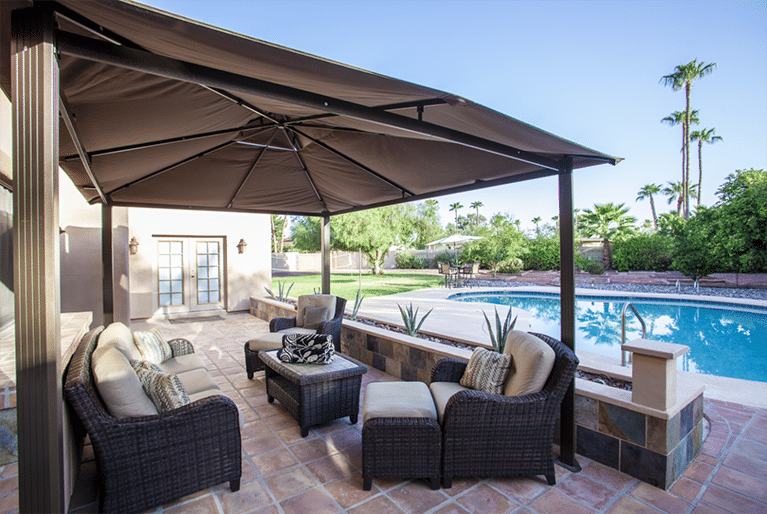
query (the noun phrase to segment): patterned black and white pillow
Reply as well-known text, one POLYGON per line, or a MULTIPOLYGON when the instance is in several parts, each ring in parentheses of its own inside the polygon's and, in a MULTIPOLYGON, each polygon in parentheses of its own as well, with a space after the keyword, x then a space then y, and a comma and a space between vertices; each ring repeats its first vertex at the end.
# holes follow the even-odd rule
POLYGON ((459 383, 464 387, 495 394, 502 394, 511 363, 511 354, 490 351, 484 348, 475 348, 469 362, 459 383))
POLYGON ((190 400, 184 387, 177 375, 173 374, 166 374, 156 370, 156 366, 151 363, 144 361, 131 361, 138 376, 144 390, 160 413, 176 409, 182 406, 189 404, 190 400))
POLYGON ((144 360, 151 362, 155 364, 160 364, 166 360, 173 357, 172 350, 161 331, 156 327, 148 331, 137 331, 133 333, 134 338, 134 342, 144 360))
POLYGON ((282 362, 296 364, 327 364, 332 362, 335 350, 332 341, 332 335, 324 335, 288 333, 283 336, 283 348, 277 351, 277 358, 282 362))

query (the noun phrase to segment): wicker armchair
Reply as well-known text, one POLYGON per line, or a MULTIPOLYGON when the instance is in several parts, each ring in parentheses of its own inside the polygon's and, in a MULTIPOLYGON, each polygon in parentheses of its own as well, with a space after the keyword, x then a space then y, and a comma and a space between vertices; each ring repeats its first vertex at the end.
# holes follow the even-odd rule
MULTIPOLYGON (((553 445, 554 427, 563 397, 574 376, 579 361, 573 352, 559 341, 542 334, 532 334, 546 342, 555 352, 554 366, 541 392, 520 396, 507 396, 472 390, 459 391, 448 400, 441 425, 443 438, 442 459, 443 484, 445 488, 451 487, 453 477, 492 476, 545 475, 550 485, 555 485, 553 445)), ((468 363, 451 359, 443 359, 436 364, 432 371, 431 382, 459 382, 468 363)))
POLYGON ((228 481, 232 492, 239 490, 241 474, 241 444, 238 409, 230 399, 222 395, 208 397, 171 411, 152 416, 118 419, 107 412, 96 390, 91 373, 91 357, 103 327, 99 327, 86 334, 80 342, 67 368, 64 390, 66 398, 78 416, 73 418, 75 434, 80 436, 80 445, 86 432, 90 438, 98 467, 100 512, 140 512, 215 485, 228 481))
MULTIPOLYGON (((316 331, 317 334, 327 334, 333 336, 333 342, 336 351, 340 351, 340 340, 341 328, 347 300, 340 297, 336 297, 336 306, 333 318, 327 321, 320 323, 316 331)), ((270 322, 270 332, 277 332, 296 327, 296 316, 289 318, 273 318, 270 322)))

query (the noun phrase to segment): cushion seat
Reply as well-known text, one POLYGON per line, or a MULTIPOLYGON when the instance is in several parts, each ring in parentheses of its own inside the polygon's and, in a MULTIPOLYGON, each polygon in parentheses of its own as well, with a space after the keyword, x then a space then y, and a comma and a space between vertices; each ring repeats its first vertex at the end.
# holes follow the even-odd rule
POLYGON ((256 352, 263 350, 270 350, 282 348, 282 341, 284 333, 280 332, 268 333, 261 334, 248 341, 248 347, 251 351, 256 352))
POLYGON ((423 382, 380 382, 367 385, 363 405, 362 456, 363 478, 363 490, 371 491, 373 478, 429 478, 433 490, 439 489, 441 449, 441 432, 434 403, 428 388, 423 382))
POLYGON ((317 330, 315 329, 300 327, 295 327, 291 328, 285 329, 275 332, 281 334, 290 333, 296 333, 308 335, 317 334, 317 330))
POLYGON ((175 357, 173 357, 163 362, 159 365, 163 372, 169 374, 179 374, 187 371, 191 371, 197 369, 207 369, 201 358, 195 354, 188 354, 175 357))
POLYGON ((432 382, 429 387, 434 402, 438 417, 439 422, 442 423, 446 407, 449 400, 453 395, 461 391, 470 390, 469 388, 462 386, 457 382, 432 382))
POLYGON ((370 419, 384 417, 422 417, 437 420, 437 412, 429 390, 424 382, 378 382, 367 385, 363 406, 363 423, 370 419))
POLYGON ((220 387, 215 382, 206 369, 195 369, 176 374, 177 375, 190 398, 193 394, 205 391, 220 391, 220 387))

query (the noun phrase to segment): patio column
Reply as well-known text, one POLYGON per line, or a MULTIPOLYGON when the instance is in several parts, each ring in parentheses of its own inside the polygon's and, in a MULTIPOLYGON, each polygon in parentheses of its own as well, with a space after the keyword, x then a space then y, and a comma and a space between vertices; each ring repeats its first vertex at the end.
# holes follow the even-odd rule
POLYGON ((330 275, 331 271, 330 252, 330 216, 326 214, 322 216, 321 229, 321 242, 322 264, 322 294, 330 294, 330 275))
POLYGON ((101 231, 102 253, 102 287, 103 309, 103 325, 106 326, 114 322, 114 260, 112 205, 102 204, 102 224, 101 231))
MULTIPOLYGON (((559 209, 560 231, 560 271, 561 327, 561 342, 575 351, 575 286, 573 204, 572 179, 573 161, 571 157, 565 157, 559 164, 559 209)), ((580 467, 575 458, 576 440, 574 411, 575 397, 575 380, 573 379, 566 393, 561 407, 560 418, 560 462, 572 471, 579 471, 580 467)))
POLYGON ((12 35, 13 164, 15 184, 13 196, 13 233, 18 446, 19 512, 65 512, 68 501, 64 492, 63 411, 60 341, 60 270, 58 180, 59 105, 59 71, 54 42, 54 18, 51 12, 36 7, 12 12, 12 35))

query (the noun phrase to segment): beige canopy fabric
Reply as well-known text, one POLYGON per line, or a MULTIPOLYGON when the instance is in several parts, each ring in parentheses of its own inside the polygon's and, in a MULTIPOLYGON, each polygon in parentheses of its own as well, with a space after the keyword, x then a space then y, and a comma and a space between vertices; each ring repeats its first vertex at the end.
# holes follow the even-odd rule
MULTIPOLYGON (((580 146, 460 97, 330 61, 209 26, 131 2, 62 0, 57 3, 39 3, 57 11, 62 109, 60 132, 60 164, 88 201, 123 206, 148 206, 309 215, 329 215, 555 174, 563 157, 572 156, 574 169, 609 162, 615 164, 619 159, 580 146)), ((8 89, 7 76, 0 82, 8 89)))

